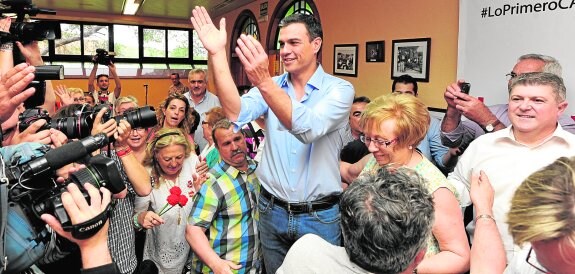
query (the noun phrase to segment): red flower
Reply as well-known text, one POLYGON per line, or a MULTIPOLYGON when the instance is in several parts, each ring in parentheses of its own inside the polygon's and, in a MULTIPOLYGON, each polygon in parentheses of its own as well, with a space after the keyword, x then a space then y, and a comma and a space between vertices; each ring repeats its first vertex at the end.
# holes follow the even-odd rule
POLYGON ((167 197, 167 201, 169 205, 174 206, 178 204, 180 199, 179 195, 176 195, 172 194, 167 197))
POLYGON ((179 205, 182 207, 186 205, 188 201, 188 198, 184 195, 180 195, 179 198, 179 205))
POLYGON ((167 202, 158 214, 160 216, 164 214, 168 211, 173 207, 179 204, 181 208, 182 207, 186 205, 188 201, 188 199, 185 195, 181 195, 181 190, 178 186, 174 186, 169 190, 171 194, 167 197, 167 202))
POLYGON ((181 195, 182 192, 179 186, 175 186, 173 187, 169 190, 170 192, 170 194, 175 195, 181 195))

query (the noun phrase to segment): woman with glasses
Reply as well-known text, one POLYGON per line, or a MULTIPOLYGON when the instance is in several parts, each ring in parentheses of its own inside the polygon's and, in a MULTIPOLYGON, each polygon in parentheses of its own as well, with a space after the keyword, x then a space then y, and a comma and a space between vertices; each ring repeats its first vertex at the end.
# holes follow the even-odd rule
MULTIPOLYGON (((428 189, 434 200, 435 220, 432 230, 432 236, 428 241, 425 258, 417 268, 417 273, 463 273, 469 270, 469 247, 463 224, 463 217, 455 189, 436 166, 423 156, 416 148, 420 141, 424 138, 429 126, 430 117, 426 106, 414 96, 401 94, 390 94, 379 97, 366 106, 360 121, 360 125, 363 130, 363 134, 360 138, 368 148, 371 153, 355 164, 341 163, 340 167, 342 178, 345 182, 350 183, 356 178, 365 174, 376 172, 379 168, 385 166, 394 168, 408 167, 413 169, 426 180, 428 189)), ((393 235, 398 238, 402 235, 393 235)))

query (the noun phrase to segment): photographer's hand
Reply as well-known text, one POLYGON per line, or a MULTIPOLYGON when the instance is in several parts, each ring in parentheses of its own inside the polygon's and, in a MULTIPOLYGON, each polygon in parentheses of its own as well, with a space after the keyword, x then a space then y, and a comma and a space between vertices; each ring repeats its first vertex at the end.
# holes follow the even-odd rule
POLYGON ((0 77, 0 122, 3 122, 10 118, 18 106, 24 102, 28 98, 34 94, 35 90, 34 88, 30 88, 23 90, 33 81, 34 77, 35 67, 27 65, 26 63, 23 63, 15 66, 6 73, 0 77))
POLYGON ((36 142, 48 145, 52 142, 50 134, 50 130, 45 130, 37 131, 41 128, 46 124, 46 120, 40 119, 30 124, 28 128, 22 132, 19 131, 19 129, 16 130, 13 137, 10 139, 9 144, 13 145, 25 142, 36 142))
POLYGON ((27 63, 34 66, 40 66, 44 65, 44 63, 41 56, 40 47, 39 49, 38 41, 33 41, 25 45, 24 46, 21 42, 17 41, 16 44, 24 57, 25 57, 27 63))
MULTIPOLYGON (((111 200, 111 194, 109 190, 105 188, 97 189, 89 183, 83 184, 90 197, 90 203, 87 202, 82 193, 76 185, 72 183, 67 186, 67 192, 63 192, 61 196, 62 203, 71 220, 72 224, 78 224, 90 220, 105 211, 111 200)), ((55 232, 78 245, 81 251, 83 268, 89 268, 112 263, 112 261, 107 242, 109 221, 93 236, 87 239, 81 240, 75 238, 68 232, 64 231, 60 222, 53 216, 49 214, 42 214, 41 219, 47 223, 55 232)))
POLYGON ((95 135, 99 133, 104 133, 109 137, 113 135, 116 131, 117 127, 117 123, 114 119, 110 119, 104 123, 102 123, 102 119, 103 115, 109 110, 106 108, 102 108, 98 113, 95 118, 93 124, 91 135, 95 135))
POLYGON ((119 124, 117 126, 117 130, 114 134, 115 141, 115 145, 114 143, 116 149, 129 147, 128 146, 127 140, 128 140, 132 130, 131 125, 125 120, 121 120, 119 124))

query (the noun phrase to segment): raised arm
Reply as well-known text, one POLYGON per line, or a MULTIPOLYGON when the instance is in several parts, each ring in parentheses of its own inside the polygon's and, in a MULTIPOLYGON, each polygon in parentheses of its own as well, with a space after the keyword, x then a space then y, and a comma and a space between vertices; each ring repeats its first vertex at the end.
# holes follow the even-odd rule
POLYGON ((503 273, 506 265, 506 253, 496 223, 494 219, 492 210, 494 198, 494 191, 486 174, 481 170, 479 175, 475 174, 472 175, 471 190, 471 199, 474 205, 476 213, 474 238, 471 250, 471 273, 503 273))
MULTIPOLYGON (((28 44, 24 45, 20 42, 15 42, 22 54, 25 58, 27 63, 33 66, 42 66, 44 65, 38 43, 38 41, 33 41, 28 44)), ((49 115, 53 115, 57 109, 55 108, 56 96, 53 87, 52 81, 48 80, 46 82, 46 86, 44 104, 40 107, 48 111, 49 115)))
MULTIPOLYGON (((91 72, 89 76, 88 83, 88 92, 92 95, 95 90, 94 83, 96 76, 96 75, 98 68, 98 64, 97 62, 93 62, 93 67, 91 72)), ((98 102, 96 99, 98 98, 95 98, 96 102, 98 102)))
POLYGON ((108 64, 110 75, 114 80, 115 84, 114 93, 115 98, 116 98, 120 97, 121 91, 121 84, 120 77, 118 76, 116 68, 114 63, 112 62, 110 62, 109 66, 108 64))
MULTIPOLYGON (((4 74, 13 67, 13 49, 14 45, 12 41, 3 41, 0 45, 0 74, 4 74)), ((11 25, 11 17, 0 18, 0 32, 8 33, 11 25)))
POLYGON ((208 52, 211 71, 213 72, 216 88, 221 105, 228 119, 232 121, 236 121, 240 112, 240 97, 238 93, 237 88, 233 80, 227 59, 226 49, 227 35, 225 24, 225 18, 220 19, 220 30, 217 29, 204 7, 195 7, 192 12, 194 16, 190 19, 202 43, 208 52))
POLYGON ((125 120, 121 120, 117 127, 117 131, 115 134, 115 149, 124 167, 126 174, 136 193, 140 196, 145 196, 149 195, 152 189, 151 186, 150 176, 144 167, 136 158, 132 152, 131 154, 131 148, 128 146, 127 141, 132 130, 130 124, 125 120))

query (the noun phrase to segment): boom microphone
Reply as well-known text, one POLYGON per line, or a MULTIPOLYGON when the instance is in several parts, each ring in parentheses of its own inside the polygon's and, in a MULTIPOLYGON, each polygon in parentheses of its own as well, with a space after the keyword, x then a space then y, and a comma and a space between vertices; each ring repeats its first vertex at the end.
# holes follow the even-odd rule
POLYGON ((44 172, 58 169, 70 163, 79 161, 98 149, 108 144, 108 137, 103 133, 100 134, 89 136, 83 139, 69 143, 55 149, 48 151, 43 157, 32 160, 23 167, 23 173, 35 176, 44 172))

